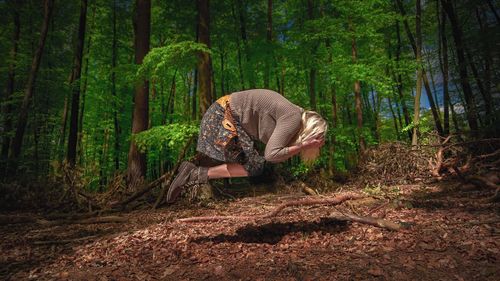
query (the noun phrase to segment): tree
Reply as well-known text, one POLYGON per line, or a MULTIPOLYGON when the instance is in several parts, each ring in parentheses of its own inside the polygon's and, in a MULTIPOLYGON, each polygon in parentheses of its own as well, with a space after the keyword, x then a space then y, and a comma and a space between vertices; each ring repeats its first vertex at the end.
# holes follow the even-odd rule
MULTIPOLYGON (((441 19, 439 22, 439 47, 440 62, 443 80, 443 95, 444 117, 444 136, 449 135, 450 131, 449 108, 450 99, 449 90, 449 77, 448 54, 448 45, 446 33, 446 15, 444 9, 438 9, 438 14, 441 15, 441 19)), ((438 5, 439 8, 439 1, 437 1, 438 5)), ((438 21, 440 17, 438 16, 438 21)))
MULTIPOLYGON (((11 116, 12 112, 12 106, 9 101, 12 97, 15 88, 16 70, 17 56, 20 34, 20 12, 19 14, 20 5, 16 1, 12 1, 12 8, 14 28, 13 32, 12 43, 12 47, 10 53, 10 60, 6 88, 5 87, 4 100, 8 103, 3 107, 4 121, 4 130, 9 133, 12 129, 12 120, 11 116)), ((3 140, 1 154, 2 158, 6 159, 8 156, 9 148, 11 140, 10 136, 6 135, 3 140)))
MULTIPOLYGON (((135 64, 142 64, 144 58, 149 51, 150 43, 150 30, 151 4, 151 0, 136 0, 135 5, 135 11, 133 23, 134 29, 135 64)), ((132 134, 136 134, 145 130, 148 128, 149 112, 149 82, 145 80, 136 82, 135 88, 133 112, 132 125, 132 134)), ((136 145, 132 140, 130 147, 128 157, 128 164, 127 177, 130 184, 134 185, 146 175, 146 155, 138 150, 136 145)))
MULTIPOLYGON (((205 52, 199 52, 198 79, 199 84, 198 89, 200 100, 200 117, 204 114, 211 104, 213 100, 212 93, 212 63, 210 54, 205 52)), ((210 21, 209 0, 197 0, 198 16, 198 42, 205 44, 209 48, 211 47, 210 40, 210 21)))
POLYGON ((71 166, 75 166, 77 148, 78 132, 78 124, 80 101, 80 93, 81 87, 80 82, 82 66, 83 52, 84 47, 86 23, 87 5, 87 0, 81 0, 80 19, 79 21, 78 34, 73 67, 70 84, 72 85, 72 97, 70 121, 70 129, 68 139, 67 161, 71 166))
POLYGON ((39 68, 45 45, 48 29, 52 14, 54 4, 52 0, 44 0, 44 19, 42 24, 38 46, 35 53, 32 61, 27 83, 25 88, 23 101, 20 109, 17 123, 17 127, 14 138, 12 141, 10 151, 10 159, 16 161, 20 155, 24 135, 28 117, 29 106, 34 93, 34 88, 39 68))
MULTIPOLYGON (((406 32, 414 53, 416 60, 419 65, 417 66, 422 70, 422 74, 423 83, 425 87, 425 91, 428 98, 436 129, 439 135, 443 135, 443 131, 438 111, 432 96, 432 91, 428 80, 427 75, 425 70, 421 64, 421 58, 422 54, 420 54, 420 58, 417 60, 417 44, 410 29, 407 19, 403 21, 406 32)), ((406 14, 401 0, 396 0, 397 5, 402 15, 405 16, 406 14)), ((419 7, 420 13, 419 19, 421 16, 421 7, 419 7)), ((420 52, 422 52, 422 47, 420 47, 420 52)))
POLYGON ((421 58, 422 37, 421 30, 421 0, 416 0, 416 50, 417 72, 417 83, 416 88, 414 109, 413 124, 414 124, 412 138, 412 145, 414 146, 418 144, 418 136, 417 138, 418 131, 420 112, 420 100, 422 88, 422 80, 423 72, 421 64, 422 63, 421 58))
MULTIPOLYGON (((363 126, 363 113, 362 109, 361 90, 361 83, 357 78, 354 83, 355 103, 355 107, 357 119, 357 133, 359 142, 360 150, 360 154, 363 154, 366 149, 366 144, 365 139, 362 132, 363 126)), ((353 34, 352 35, 351 45, 352 57, 353 64, 357 64, 358 57, 356 39, 354 31, 354 27, 352 21, 353 20, 349 20, 349 26, 350 30, 353 34)))
POLYGON ((473 135, 477 135, 478 131, 477 115, 471 87, 468 78, 468 74, 466 62, 462 31, 460 28, 453 6, 452 2, 448 0, 441 0, 442 6, 448 16, 452 30, 452 34, 455 44, 456 53, 459 70, 460 82, 462 86, 463 91, 465 100, 467 120, 473 135))

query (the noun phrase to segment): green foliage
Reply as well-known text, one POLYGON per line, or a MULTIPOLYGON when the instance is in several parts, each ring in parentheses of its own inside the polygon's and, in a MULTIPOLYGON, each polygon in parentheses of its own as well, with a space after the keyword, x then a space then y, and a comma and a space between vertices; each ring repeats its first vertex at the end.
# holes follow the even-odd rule
POLYGON ((304 163, 300 161, 297 165, 293 165, 290 169, 291 172, 294 177, 299 179, 304 177, 305 176, 310 172, 311 168, 311 166, 307 165, 304 163))
POLYGON ((173 43, 163 47, 159 47, 151 49, 144 59, 142 64, 138 70, 137 75, 139 78, 147 77, 152 79, 165 76, 169 70, 176 69, 192 69, 196 64, 197 60, 196 56, 198 52, 204 52, 211 53, 210 49, 204 44, 188 41, 182 41, 184 42, 173 43))
POLYGON ((153 150, 161 152, 165 149, 175 149, 181 147, 190 138, 198 134, 199 129, 198 124, 189 124, 176 123, 163 126, 157 126, 137 134, 133 135, 133 139, 140 151, 145 152, 148 150, 153 150))

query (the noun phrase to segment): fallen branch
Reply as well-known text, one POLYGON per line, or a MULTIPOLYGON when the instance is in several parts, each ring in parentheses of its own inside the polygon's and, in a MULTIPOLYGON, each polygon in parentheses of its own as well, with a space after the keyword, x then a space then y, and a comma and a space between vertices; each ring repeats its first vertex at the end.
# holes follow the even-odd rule
MULTIPOLYGON (((340 195, 329 199, 309 199, 292 201, 282 204, 277 207, 270 213, 258 216, 253 215, 245 216, 215 216, 195 217, 179 219, 176 221, 189 223, 198 222, 213 222, 225 220, 244 220, 253 221, 275 217, 287 207, 298 206, 323 205, 337 205, 349 200, 361 199, 365 196, 354 194, 348 194, 344 195, 340 195)), ((334 218, 339 220, 352 221, 388 229, 390 230, 397 231, 401 229, 400 225, 383 219, 371 217, 365 217, 352 214, 343 214, 341 215, 335 215, 334 218)))
POLYGON ((280 213, 284 209, 288 207, 297 206, 306 206, 323 204, 332 205, 337 205, 342 203, 348 200, 357 199, 364 197, 365 196, 354 194, 347 194, 345 195, 340 195, 330 199, 309 199, 292 201, 282 204, 275 208, 275 210, 267 214, 262 215, 258 216, 254 215, 246 216, 213 216, 195 217, 179 219, 176 221, 181 222, 209 222, 225 220, 253 220, 264 219, 274 217, 280 213))

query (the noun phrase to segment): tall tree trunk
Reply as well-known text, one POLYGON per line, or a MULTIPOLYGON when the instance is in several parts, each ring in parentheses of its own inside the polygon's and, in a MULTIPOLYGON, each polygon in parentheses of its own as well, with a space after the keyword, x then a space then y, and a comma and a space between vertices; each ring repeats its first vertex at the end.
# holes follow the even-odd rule
MULTIPOLYGON (((308 85, 309 92, 309 102, 310 108, 314 111, 316 111, 317 102, 316 101, 316 75, 317 71, 315 67, 314 68, 314 62, 310 64, 312 64, 312 65, 309 70, 309 87, 308 85)), ((314 11, 313 0, 308 0, 307 3, 308 19, 313 21, 314 17, 314 11)), ((312 43, 314 44, 311 55, 312 55, 312 58, 314 58, 316 51, 317 47, 317 43, 312 43)), ((315 61, 313 59, 311 61, 315 61)))
MULTIPOLYGON (((210 54, 203 52, 199 53, 198 74, 199 87, 198 89, 200 101, 200 117, 204 114, 211 104, 213 99, 212 94, 212 63, 210 54)), ((198 38, 198 42, 205 44, 209 48, 211 47, 210 38, 210 23, 209 0, 197 0, 198 16, 198 29, 199 33, 198 38)))
POLYGON ((280 94, 283 96, 285 96, 285 77, 286 69, 284 65, 282 65, 281 72, 281 81, 280 94))
MULTIPOLYGON (((425 91, 428 98, 436 129, 439 135, 443 135, 443 131, 438 111, 432 96, 432 91, 427 76, 426 72, 421 63, 418 67, 422 69, 422 75, 423 83, 425 87, 425 91)), ((410 42, 416 58, 417 55, 417 44, 410 29, 407 19, 403 21, 408 38, 410 42)), ((396 0, 396 2, 402 15, 405 16, 406 14, 401 0, 396 0)))
POLYGON ((246 3, 242 0, 237 0, 240 24, 240 28, 241 38, 243 42, 243 45, 246 62, 246 68, 248 71, 248 76, 249 84, 250 88, 256 88, 256 85, 254 73, 255 72, 250 62, 252 54, 251 55, 250 49, 248 45, 247 29, 246 22, 246 3))
MULTIPOLYGON (((272 24, 272 20, 273 2, 272 0, 268 0, 267 11, 267 34, 266 41, 269 47, 269 50, 271 50, 272 38, 272 29, 273 31, 272 24)), ((269 88, 270 74, 270 64, 271 64, 269 56, 266 59, 265 65, 264 82, 264 88, 269 88)))
POLYGON ((121 129, 119 123, 118 116, 119 108, 118 110, 119 103, 117 102, 116 81, 117 53, 118 53, 117 44, 118 41, 117 36, 116 25, 117 21, 116 12, 116 0, 113 0, 113 18, 112 57, 112 71, 111 75, 112 83, 112 96, 114 101, 113 104, 113 110, 114 132, 114 159, 115 169, 117 172, 120 168, 119 160, 120 158, 120 139, 121 129))
MULTIPOLYGON (((406 126, 410 125, 411 121, 410 117, 409 110, 404 99, 403 88, 403 84, 402 77, 401 73, 398 73, 396 78, 397 82, 397 86, 399 101, 401 105, 403 112, 405 123, 406 126)), ((400 25, 398 20, 396 23, 397 42, 396 55, 396 59, 397 65, 399 68, 400 61, 402 42, 401 38, 400 25)), ((410 131, 409 130, 408 133, 408 137, 410 141, 412 137, 412 135, 410 131)))
MULTIPOLYGON (((357 136, 359 141, 360 149, 360 155, 362 155, 366 149, 366 145, 365 140, 363 134, 363 122, 362 105, 361 88, 361 84, 359 80, 354 81, 355 106, 357 121, 357 136)), ((353 24, 351 19, 349 21, 349 26, 350 30, 353 34, 351 40, 352 61, 355 65, 357 62, 357 52, 356 39, 354 33, 355 33, 353 24)))
POLYGON ((83 151, 82 143, 83 133, 83 122, 85 109, 85 105, 88 81, 88 75, 89 59, 91 47, 92 39, 92 31, 94 24, 95 26, 95 21, 96 5, 94 5, 92 11, 92 16, 91 21, 92 25, 91 30, 88 31, 88 38, 86 51, 85 58, 85 66, 83 75, 81 99, 81 102, 78 120, 78 131, 77 135, 78 135, 77 145, 78 155, 80 163, 84 160, 82 159, 83 151))
POLYGON ((16 132, 11 144, 10 154, 10 158, 15 161, 20 155, 22 143, 27 122, 29 106, 34 92, 34 88, 45 44, 49 24, 53 9, 53 0, 44 0, 44 18, 41 30, 39 43, 32 61, 31 68, 28 79, 22 104, 19 113, 16 132))
MULTIPOLYGON (((491 99, 491 73, 492 75, 491 68, 492 63, 493 65, 492 58, 490 48, 490 44, 483 41, 482 48, 484 52, 483 59, 484 57, 484 83, 485 95, 491 99)), ((478 22, 481 34, 485 34, 485 27, 481 19, 480 9, 477 6, 476 11, 476 18, 478 22)), ((494 113, 489 119, 490 123, 495 123, 495 117, 494 113)), ((492 101, 491 105, 494 103, 492 101)))
POLYGON ((394 126, 397 139, 397 140, 401 140, 400 139, 398 124, 397 117, 394 111, 390 96, 389 98, 388 96, 388 103, 393 119, 394 126))
POLYGON ((172 124, 173 122, 174 107, 176 90, 176 78, 177 70, 175 70, 174 74, 171 81, 171 85, 167 102, 166 110, 167 110, 167 115, 165 115, 164 117, 169 120, 168 124, 172 124), (168 116, 166 116, 169 115, 169 119, 168 116))
POLYGON ((10 100, 13 95, 15 87, 15 80, 16 72, 15 72, 17 61, 17 54, 20 35, 20 15, 19 11, 20 7, 14 0, 14 6, 12 10, 14 27, 12 41, 12 47, 10 53, 10 59, 8 75, 6 89, 5 87, 4 100, 6 104, 3 109, 4 125, 4 129, 7 134, 4 136, 2 145, 1 156, 4 160, 8 158, 9 147, 11 141, 10 134, 13 128, 11 115, 13 109, 10 100))
POLYGON ((192 101, 191 104, 192 108, 192 112, 191 119, 193 120, 197 120, 199 115, 196 113, 198 113, 197 100, 198 79, 198 68, 196 68, 193 72, 194 77, 193 81, 191 97, 192 97, 192 101))
POLYGON ((474 63, 472 55, 468 52, 466 51, 468 62, 474 78, 478 87, 480 93, 483 98, 485 106, 486 120, 486 124, 490 124, 490 120, 493 116, 492 106, 493 104, 493 100, 492 98, 485 89, 481 80, 477 69, 474 63))
MULTIPOLYGON (((149 51, 150 41, 150 28, 151 0, 136 0, 135 15, 134 14, 135 64, 142 64, 144 58, 149 51)), ((132 135, 141 132, 147 129, 149 118, 149 81, 138 81, 135 86, 134 105, 132 123, 132 135)), ((138 150, 136 145, 132 140, 130 147, 128 157, 128 180, 131 185, 135 187, 137 183, 141 181, 146 174, 146 155, 138 150)))
MULTIPOLYGON (((241 90, 245 90, 244 73, 243 75, 242 59, 241 48, 240 37, 235 35, 236 39, 237 49, 237 54, 238 68, 239 74, 240 86, 241 90)), ((233 16, 235 23, 239 21, 238 20, 235 11, 235 1, 233 1, 231 7, 232 16, 233 16)), ((238 31, 237 24, 235 24, 235 34, 237 35, 238 31)))
POLYGON ((225 92, 226 94, 225 85, 226 81, 225 80, 225 69, 224 71, 225 63, 225 57, 226 53, 227 52, 223 51, 220 54, 221 75, 220 73, 221 81, 221 83, 220 81, 221 87, 221 96, 224 96, 225 92))
POLYGON ((87 0, 81 0, 81 4, 79 24, 77 41, 74 60, 72 80, 71 82, 72 90, 72 98, 70 120, 70 129, 68 138, 67 159, 68 163, 72 166, 75 166, 76 159, 78 132, 78 122, 80 102, 81 81, 80 80, 82 67, 83 53, 85 37, 86 22, 87 4, 87 0))
MULTIPOLYGON (((440 9, 441 13, 441 18, 439 30, 440 38, 440 59, 442 75, 443 79, 443 96, 444 118, 444 135, 449 135, 450 131, 449 108, 450 100, 449 89, 448 80, 449 82, 448 52, 448 45, 446 33, 446 15, 444 9, 440 9)), ((438 5, 439 7, 439 1, 437 1, 438 5)))
POLYGON ((472 92, 468 78, 467 68, 466 64, 465 53, 462 32, 451 1, 449 0, 441 0, 442 5, 445 11, 448 16, 452 29, 452 34, 454 39, 458 63, 459 68, 460 80, 462 87, 466 104, 467 112, 467 118, 469 126, 471 130, 472 135, 477 135, 478 131, 477 115, 472 92))
POLYGON ((454 109, 454 105, 451 102, 451 100, 449 100, 449 106, 451 113, 452 120, 455 128, 455 132, 458 134, 460 134, 462 130, 461 129, 459 124, 457 115, 454 109))
MULTIPOLYGON (((412 138, 412 146, 416 146, 418 143, 418 132, 420 112, 420 100, 422 88, 422 77, 423 73, 421 63, 421 48, 422 44, 421 25, 421 0, 416 0, 416 35, 417 39, 416 44, 416 60, 418 69, 417 70, 417 81, 415 99, 414 108, 414 112, 413 125, 414 123, 412 138)), ((432 96, 429 97, 432 99, 432 96)))

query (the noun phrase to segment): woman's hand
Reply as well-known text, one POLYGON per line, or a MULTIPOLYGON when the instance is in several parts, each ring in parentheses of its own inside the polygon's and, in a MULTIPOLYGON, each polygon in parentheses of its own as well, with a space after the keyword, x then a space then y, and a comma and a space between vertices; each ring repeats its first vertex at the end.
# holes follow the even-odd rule
POLYGON ((302 143, 301 148, 302 149, 319 148, 320 148, 324 145, 325 141, 326 140, 322 137, 318 138, 316 138, 309 140, 308 140, 302 143))

